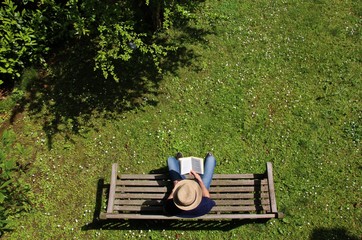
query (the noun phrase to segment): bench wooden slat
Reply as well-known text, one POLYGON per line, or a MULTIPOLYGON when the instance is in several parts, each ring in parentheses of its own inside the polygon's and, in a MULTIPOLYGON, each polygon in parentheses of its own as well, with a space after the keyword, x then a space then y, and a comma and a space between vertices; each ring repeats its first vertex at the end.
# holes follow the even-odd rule
MULTIPOLYGON (((164 179, 169 180, 169 175, 167 174, 120 174, 118 179, 128 180, 132 180, 132 179, 136 180, 143 179, 156 179, 160 180, 164 179)), ((213 180, 218 179, 262 179, 266 177, 265 174, 213 174, 213 180)), ((189 174, 188 176, 187 174, 187 178, 190 178, 189 174)))
POLYGON ((128 199, 161 199, 165 198, 165 193, 116 193, 115 196, 115 198, 121 199, 119 198, 128 199))
MULTIPOLYGON (((116 193, 114 198, 133 199, 161 199, 165 198, 165 194, 163 193, 116 193)), ((256 195, 251 193, 240 193, 226 194, 214 193, 210 193, 211 198, 214 199, 254 199, 256 195)), ((269 194, 267 193, 262 193, 256 196, 259 198, 262 198, 269 199, 269 194)))
POLYGON ((139 179, 145 180, 149 179, 156 180, 163 180, 161 179, 169 180, 169 175, 167 174, 120 174, 119 177, 119 179, 126 180, 141 180, 139 179))
MULTIPOLYGON (((264 186, 250 187, 241 187, 237 186, 231 187, 214 187, 210 188, 210 193, 230 193, 241 192, 239 193, 248 192, 252 192, 250 193, 257 192, 267 192, 268 190, 268 186, 266 185, 262 185, 264 186)), ((115 191, 117 193, 146 193, 150 192, 155 193, 166 193, 167 191, 167 187, 148 187, 140 186, 136 187, 132 186, 131 187, 127 186, 127 187, 120 186, 116 186, 115 191)))
POLYGON ((269 194, 267 193, 254 194, 252 193, 234 193, 230 194, 214 193, 210 193, 211 198, 214 199, 248 199, 263 198, 267 199, 269 198, 269 194))
MULTIPOLYGON (((245 186, 262 185, 266 185, 268 184, 267 179, 253 180, 241 180, 217 179, 213 179, 211 186, 245 186)), ((172 185, 171 181, 156 180, 152 179, 148 179, 122 180, 122 179, 116 181, 116 185, 119 186, 170 186, 172 185)))
MULTIPOLYGON (((269 207, 267 206, 257 206, 253 205, 255 206, 216 206, 211 209, 211 212, 241 212, 260 211, 264 211, 268 210, 269 212, 269 207)), ((114 208, 115 211, 120 211, 147 212, 151 212, 149 211, 155 212, 159 212, 161 215, 163 212, 163 206, 161 205, 157 206, 153 205, 149 206, 145 205, 115 205, 114 208)))
POLYGON ((150 205, 162 205, 163 203, 163 201, 161 200, 150 200, 146 201, 142 199, 131 199, 133 200, 127 199, 116 199, 114 202, 115 205, 140 205, 145 204, 145 202, 150 205))
MULTIPOLYGON (((245 205, 245 206, 250 205, 254 205, 258 204, 263 205, 268 205, 270 204, 269 199, 256 200, 242 199, 233 199, 229 200, 221 199, 223 200, 218 199, 214 199, 214 200, 218 206, 222 206, 245 205)), ((164 201, 160 200, 151 200, 145 201, 144 199, 131 199, 133 200, 127 199, 115 199, 114 201, 114 205, 140 205, 145 204, 146 201, 149 206, 150 205, 162 205, 164 201)))
POLYGON ((269 206, 265 205, 266 206, 260 205, 257 206, 255 205, 251 206, 214 206, 211 210, 211 212, 238 212, 263 211, 269 211, 269 206))
POLYGON ((120 186, 156 186, 166 186, 171 185, 171 183, 170 181, 166 181, 148 180, 117 180, 116 184, 120 186))
POLYGON ((163 206, 147 206, 140 205, 136 206, 126 205, 128 206, 120 205, 116 205, 115 207, 114 205, 114 210, 117 211, 136 211, 134 212, 147 211, 161 212, 162 214, 163 206))
MULTIPOLYGON (((105 213, 100 215, 100 219, 133 219, 154 220, 174 220, 183 219, 180 217, 174 216, 170 216, 155 214, 156 215, 149 214, 151 215, 143 214, 133 214, 135 213, 125 214, 120 213, 106 214, 105 213)), ((212 220, 233 219, 268 219, 277 217, 277 214, 233 214, 227 213, 229 214, 209 214, 202 216, 194 218, 192 219, 207 219, 212 220)))
POLYGON ((230 200, 220 199, 215 199, 216 205, 220 206, 224 205, 226 206, 241 205, 245 206, 250 205, 268 205, 270 204, 269 199, 254 200, 252 199, 234 199, 230 200))
POLYGON ((214 174, 213 177, 213 179, 262 179, 266 177, 265 174, 214 174))
POLYGON ((268 186, 250 187, 238 187, 240 186, 227 187, 223 186, 225 187, 216 187, 210 188, 210 193, 216 192, 217 193, 230 193, 241 192, 239 193, 246 192, 267 192, 268 190, 268 186))
POLYGON ((146 193, 150 192, 157 193, 166 193, 167 191, 167 187, 141 187, 143 186, 135 187, 129 187, 117 186, 116 188, 116 192, 118 193, 122 192, 123 193, 128 193, 132 192, 137 193, 146 193))
POLYGON ((249 180, 238 180, 220 179, 213 179, 211 183, 211 186, 246 186, 263 185, 267 185, 267 179, 249 180))

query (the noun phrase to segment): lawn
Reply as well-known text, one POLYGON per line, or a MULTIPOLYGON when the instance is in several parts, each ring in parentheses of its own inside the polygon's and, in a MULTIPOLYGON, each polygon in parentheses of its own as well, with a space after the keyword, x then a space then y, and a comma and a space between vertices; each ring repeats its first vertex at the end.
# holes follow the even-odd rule
POLYGON ((19 181, 30 186, 29 199, 32 209, 13 218, 13 231, 5 232, 4 239, 269 239, 362 239, 362 180, 361 149, 362 123, 361 101, 362 70, 361 25, 362 5, 357 1, 285 1, 226 1, 206 0, 188 35, 183 35, 178 29, 171 29, 166 33, 168 41, 179 45, 182 54, 171 59, 161 77, 147 69, 137 69, 137 74, 124 75, 135 80, 118 83, 102 79, 90 71, 86 52, 80 56, 69 49, 60 52, 50 65, 51 73, 42 73, 37 78, 36 91, 29 93, 13 124, 6 125, 8 130, 16 133, 18 147, 13 149, 11 154, 17 156, 19 164, 25 167, 19 181), (87 228, 93 219, 96 206, 97 184, 102 179, 109 184, 111 164, 118 161, 121 173, 147 173, 165 168, 167 156, 174 155, 178 150, 187 155, 203 156, 209 151, 213 152, 217 160, 216 173, 263 173, 267 161, 273 162, 278 210, 285 212, 285 218, 262 223, 246 224, 230 229, 162 229, 156 228, 140 229, 123 226, 116 228, 87 228))

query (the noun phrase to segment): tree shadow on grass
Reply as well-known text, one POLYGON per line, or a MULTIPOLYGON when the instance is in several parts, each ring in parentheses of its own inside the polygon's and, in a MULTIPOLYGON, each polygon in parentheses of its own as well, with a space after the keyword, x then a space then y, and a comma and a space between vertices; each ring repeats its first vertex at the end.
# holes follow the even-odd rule
MULTIPOLYGON (((24 110, 25 106, 29 106, 29 113, 38 118, 43 124, 43 129, 47 137, 48 149, 52 148, 54 135, 59 134, 63 135, 66 139, 71 141, 73 134, 83 134, 93 127, 91 120, 95 118, 116 119, 123 113, 131 110, 140 109, 146 105, 156 106, 160 82, 164 73, 176 75, 179 68, 185 66, 191 66, 198 57, 192 50, 188 50, 185 46, 180 45, 176 51, 169 54, 162 62, 163 73, 158 72, 151 58, 136 53, 128 62, 123 62, 116 65, 120 79, 119 83, 111 79, 105 79, 99 71, 94 71, 95 64, 93 59, 96 53, 95 46, 89 41, 84 40, 66 44, 67 48, 58 51, 51 59, 49 64, 51 71, 43 74, 40 79, 32 84, 29 89, 29 94, 14 112, 13 116, 24 110)), ((209 33, 202 30, 194 30, 193 34, 199 38, 209 33)), ((194 70, 198 70, 196 64, 194 70)))
POLYGON ((360 240, 362 239, 362 235, 358 237, 359 236, 353 236, 348 233, 346 229, 342 228, 334 228, 330 229, 326 228, 317 228, 315 229, 314 229, 310 237, 310 240, 330 240, 334 239, 353 240, 360 240))
POLYGON ((79 134, 83 132, 85 127, 92 127, 89 122, 92 117, 97 115, 107 118, 116 116, 116 114, 136 108, 144 104, 157 105, 156 101, 146 99, 147 96, 153 95, 157 95, 157 89, 160 78, 155 72, 156 70, 146 61, 141 64, 135 64, 136 59, 131 59, 128 63, 121 66, 122 70, 121 81, 118 83, 111 79, 106 79, 98 72, 94 72, 94 63, 93 58, 95 54, 91 43, 87 42, 77 42, 70 47, 58 53, 52 60, 50 64, 52 71, 49 75, 45 76, 38 82, 32 86, 31 93, 29 97, 29 107, 30 113, 40 117, 43 123, 43 128, 48 138, 48 145, 51 149, 53 134, 62 133, 68 138, 72 134, 79 134))
MULTIPOLYGON (((99 229, 106 230, 215 230, 228 231, 246 224, 261 223, 266 223, 268 219, 254 219, 232 220, 226 220, 222 221, 218 220, 200 220, 196 219, 182 220, 125 220, 115 219, 101 220, 99 217, 102 211, 102 207, 103 197, 108 195, 109 188, 109 184, 105 184, 103 178, 100 178, 97 185, 96 198, 96 202, 93 216, 93 220, 90 224, 85 225, 81 228, 83 231, 99 229)), ((160 173, 160 168, 153 173, 160 173)))

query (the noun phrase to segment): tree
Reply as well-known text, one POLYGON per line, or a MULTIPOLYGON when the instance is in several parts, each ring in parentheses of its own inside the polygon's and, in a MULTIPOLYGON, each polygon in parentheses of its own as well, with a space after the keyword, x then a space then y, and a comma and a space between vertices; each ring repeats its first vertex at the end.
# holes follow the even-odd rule
POLYGON ((0 81, 16 81, 27 66, 35 64, 45 64, 46 55, 52 47, 67 42, 86 38, 93 44, 96 51, 94 58, 96 71, 101 70, 105 78, 112 78, 116 81, 120 80, 116 70, 117 62, 127 61, 136 53, 151 58, 157 68, 161 70, 160 59, 175 48, 165 45, 156 39, 159 33, 182 21, 187 21, 193 17, 192 12, 197 4, 190 1, 162 0, 106 0, 102 1, 94 0, 4 0, 0 8, 1 31, 0 69, 1 77, 0 81))
POLYGON ((43 56, 49 50, 46 44, 46 40, 45 36, 40 34, 39 28, 42 24, 43 19, 40 11, 27 10, 24 4, 16 4, 14 1, 6 0, 2 2, 0 10, 0 68, 0 85, 4 82, 11 86, 20 76, 23 69, 30 64, 45 63, 43 56))

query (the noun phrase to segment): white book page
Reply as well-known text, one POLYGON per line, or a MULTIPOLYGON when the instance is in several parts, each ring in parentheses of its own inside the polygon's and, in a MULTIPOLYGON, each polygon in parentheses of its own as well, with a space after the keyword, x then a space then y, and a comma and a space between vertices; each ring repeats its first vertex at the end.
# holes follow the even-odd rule
POLYGON ((196 172, 200 174, 203 174, 204 173, 203 164, 203 159, 197 158, 192 157, 191 159, 192 163, 192 169, 196 172))
POLYGON ((182 175, 184 175, 189 173, 192 167, 191 158, 192 157, 188 157, 186 158, 182 158, 178 159, 180 160, 180 164, 181 170, 180 168, 181 174, 182 175))

